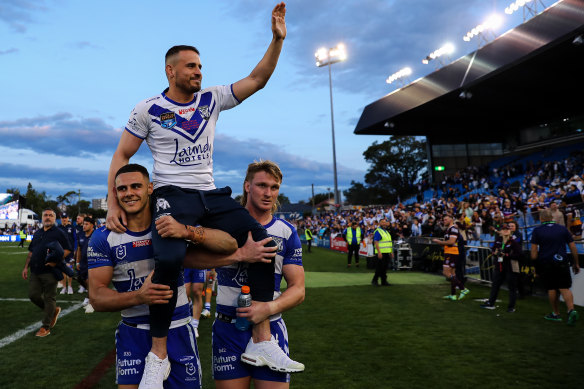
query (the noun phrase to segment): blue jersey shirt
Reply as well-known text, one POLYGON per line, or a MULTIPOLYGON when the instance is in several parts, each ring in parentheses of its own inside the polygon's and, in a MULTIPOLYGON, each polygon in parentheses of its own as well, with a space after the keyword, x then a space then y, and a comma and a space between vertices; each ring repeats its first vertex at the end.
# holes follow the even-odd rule
MULTIPOLYGON (((144 281, 154 268, 151 228, 140 232, 133 232, 127 229, 125 233, 118 233, 110 231, 105 226, 94 232, 90 239, 87 251, 88 268, 92 269, 106 266, 113 267, 113 274, 112 281, 116 290, 120 293, 138 290, 143 285, 144 281)), ((178 290, 177 303, 172 319, 171 328, 180 321, 190 318, 189 306, 184 286, 184 279, 181 272, 181 276, 178 282, 178 290)), ((125 321, 137 324, 149 324, 149 306, 144 304, 122 310, 122 316, 125 321)))
MULTIPOLYGON (((275 272, 274 299, 278 298, 281 294, 280 287, 284 265, 293 265, 302 266, 302 246, 295 227, 283 219, 273 218, 268 224, 264 226, 268 234, 278 246, 275 261, 275 272)), ((217 312, 234 317, 236 317, 237 299, 243 285, 248 285, 247 264, 242 263, 221 267, 216 269, 218 286, 217 303, 217 312)), ((275 320, 281 317, 281 313, 270 317, 270 320, 275 320)))
POLYGON ((553 260, 555 255, 558 254, 565 258, 567 253, 566 250, 566 245, 574 241, 568 229, 558 224, 552 222, 550 223, 545 223, 535 228, 532 233, 531 243, 539 245, 538 260, 546 262, 553 260))

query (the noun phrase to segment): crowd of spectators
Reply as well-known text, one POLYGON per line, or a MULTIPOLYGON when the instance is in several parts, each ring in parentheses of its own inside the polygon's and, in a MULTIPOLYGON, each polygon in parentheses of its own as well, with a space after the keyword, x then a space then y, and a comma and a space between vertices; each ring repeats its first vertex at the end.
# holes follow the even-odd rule
POLYGON ((333 238, 343 232, 351 222, 356 221, 366 237, 372 235, 383 218, 390 223, 389 231, 396 242, 414 236, 439 237, 443 236, 442 217, 446 212, 454 216, 467 241, 485 239, 487 234, 493 239, 503 223, 516 220, 521 227, 528 228, 539 223, 538 212, 543 209, 551 208, 557 222, 569 228, 576 241, 582 238, 582 223, 580 219, 580 206, 584 199, 584 153, 578 152, 562 160, 548 162, 540 161, 523 164, 516 163, 497 168, 469 167, 443 179, 432 187, 423 181, 417 186, 420 192, 430 189, 433 195, 430 200, 411 203, 338 210, 324 212, 316 216, 309 216, 298 222, 299 232, 309 228, 315 236, 333 238))

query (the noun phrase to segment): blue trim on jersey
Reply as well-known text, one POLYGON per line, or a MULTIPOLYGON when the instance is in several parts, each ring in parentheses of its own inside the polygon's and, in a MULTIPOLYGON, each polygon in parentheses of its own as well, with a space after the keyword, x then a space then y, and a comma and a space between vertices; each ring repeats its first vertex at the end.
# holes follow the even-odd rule
POLYGON ((179 103, 171 99, 165 94, 168 90, 170 88, 167 88, 161 93, 163 98, 172 103, 179 106, 186 106, 190 105, 194 103, 197 97, 197 93, 194 94, 193 100, 187 103, 179 103))
POLYGON ((238 103, 239 104, 241 104, 241 102, 235 94, 233 90, 233 84, 230 85, 231 92, 233 96, 238 103))
POLYGON ((140 139, 144 140, 145 138, 146 137, 142 137, 133 132, 126 127, 125 128, 126 132, 127 131, 134 136, 140 139))

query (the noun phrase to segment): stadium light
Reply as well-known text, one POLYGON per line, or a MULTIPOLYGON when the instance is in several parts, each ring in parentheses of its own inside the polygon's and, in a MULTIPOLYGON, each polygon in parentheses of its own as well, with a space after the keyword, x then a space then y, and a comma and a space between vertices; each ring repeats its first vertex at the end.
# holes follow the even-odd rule
POLYGON ((455 49, 453 44, 451 43, 447 43, 443 45, 443 46, 431 53, 425 58, 422 61, 423 64, 427 64, 432 60, 436 59, 444 55, 448 56, 453 53, 455 49))
POLYGON ((474 37, 480 35, 484 36, 484 34, 490 31, 492 34, 495 29, 500 27, 503 21, 502 17, 497 14, 493 14, 482 23, 470 30, 466 34, 463 38, 463 40, 468 42, 474 37))
POLYGON ((397 80, 402 78, 407 77, 412 74, 412 70, 410 67, 406 67, 393 74, 386 79, 386 84, 390 84, 397 80))
POLYGON ((331 117, 332 140, 333 154, 334 184, 334 188, 335 204, 340 204, 340 194, 338 188, 338 186, 336 156, 335 137, 334 124, 333 101, 332 86, 331 65, 343 61, 347 59, 347 55, 345 47, 343 43, 339 43, 337 46, 329 49, 323 48, 318 49, 315 54, 316 60, 316 66, 319 67, 328 66, 329 74, 329 87, 330 95, 331 117))

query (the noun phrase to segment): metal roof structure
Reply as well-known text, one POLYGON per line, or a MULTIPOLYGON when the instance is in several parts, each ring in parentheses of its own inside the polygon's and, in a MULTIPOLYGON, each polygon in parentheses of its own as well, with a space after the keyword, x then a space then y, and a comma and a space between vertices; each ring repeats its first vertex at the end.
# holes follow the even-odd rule
POLYGON ((561 0, 531 19, 504 34, 477 50, 432 73, 405 86, 366 106, 354 131, 355 134, 384 135, 412 135, 427 136, 431 144, 501 142, 509 132, 536 126, 564 117, 584 114, 583 96, 584 88, 584 0, 561 0))

